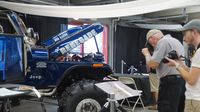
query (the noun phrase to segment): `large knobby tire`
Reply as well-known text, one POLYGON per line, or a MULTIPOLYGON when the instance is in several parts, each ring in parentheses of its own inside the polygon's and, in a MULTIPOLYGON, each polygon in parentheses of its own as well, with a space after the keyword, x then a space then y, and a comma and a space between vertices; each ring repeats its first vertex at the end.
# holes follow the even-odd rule
POLYGON ((101 108, 106 101, 106 97, 107 97, 106 93, 105 93, 95 86, 96 81, 90 80, 84 80, 80 81, 71 85, 71 86, 66 88, 66 89, 62 94, 61 98, 59 101, 59 111, 64 112, 98 112, 102 109, 101 108))

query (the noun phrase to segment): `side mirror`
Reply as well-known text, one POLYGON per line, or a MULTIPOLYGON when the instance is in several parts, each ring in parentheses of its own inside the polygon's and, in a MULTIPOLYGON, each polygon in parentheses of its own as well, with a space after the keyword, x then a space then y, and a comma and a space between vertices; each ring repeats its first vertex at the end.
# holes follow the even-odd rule
POLYGON ((4 26, 0 25, 0 33, 4 33, 3 27, 4 26))
POLYGON ((28 28, 27 31, 27 36, 31 38, 34 38, 34 32, 33 28, 28 28))

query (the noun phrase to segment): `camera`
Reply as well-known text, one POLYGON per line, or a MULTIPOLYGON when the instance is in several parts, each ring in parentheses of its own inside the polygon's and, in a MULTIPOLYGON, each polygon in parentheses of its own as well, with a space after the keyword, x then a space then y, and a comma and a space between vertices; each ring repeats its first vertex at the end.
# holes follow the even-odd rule
MULTIPOLYGON (((171 59, 175 60, 179 59, 179 57, 176 51, 174 50, 173 50, 169 52, 167 57, 171 59)), ((163 64, 164 63, 168 63, 169 61, 168 60, 164 58, 165 59, 162 59, 163 64)))
POLYGON ((146 44, 145 42, 145 47, 148 48, 149 51, 151 55, 152 55, 152 54, 154 50, 153 46, 152 46, 147 42, 146 44))

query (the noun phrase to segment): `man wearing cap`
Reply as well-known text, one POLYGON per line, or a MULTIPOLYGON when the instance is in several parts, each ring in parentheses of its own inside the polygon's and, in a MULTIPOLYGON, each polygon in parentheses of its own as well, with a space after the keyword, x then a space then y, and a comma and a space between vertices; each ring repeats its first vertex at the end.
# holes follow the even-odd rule
POLYGON ((170 51, 175 50, 177 51, 179 55, 184 55, 184 50, 183 46, 178 40, 174 38, 170 35, 164 35, 161 31, 156 29, 153 29, 149 31, 146 36, 147 42, 154 47, 154 51, 152 57, 150 54, 148 48, 143 48, 142 51, 143 55, 145 56, 146 62, 148 66, 154 69, 156 69, 156 71, 160 80, 158 98, 158 112, 181 112, 181 110, 183 111, 183 107, 185 106, 180 106, 180 101, 184 102, 184 100, 181 100, 184 95, 184 81, 175 67, 169 66, 163 63, 162 60, 167 56, 170 51), (180 107, 179 109, 179 106, 182 107, 182 109, 180 107))
POLYGON ((189 68, 182 63, 182 61, 178 60, 172 60, 168 58, 167 59, 171 62, 167 65, 175 65, 176 69, 180 72, 181 76, 185 79, 186 83, 186 90, 185 94, 186 98, 185 105, 185 112, 200 112, 200 21, 199 19, 196 19, 192 20, 185 25, 183 27, 182 32, 183 30, 184 39, 183 39, 187 44, 191 44, 195 46, 196 50, 196 51, 191 61, 191 67, 189 68))

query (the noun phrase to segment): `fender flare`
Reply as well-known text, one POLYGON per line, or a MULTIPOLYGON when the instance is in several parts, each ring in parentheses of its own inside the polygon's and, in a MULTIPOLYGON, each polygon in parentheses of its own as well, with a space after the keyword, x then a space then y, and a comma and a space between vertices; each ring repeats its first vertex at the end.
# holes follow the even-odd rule
POLYGON ((80 71, 87 72, 86 75, 88 77, 83 76, 79 76, 81 77, 95 80, 95 78, 99 79, 103 79, 103 77, 105 77, 113 73, 113 72, 110 67, 110 66, 106 64, 105 63, 103 67, 95 68, 91 66, 93 65, 76 65, 72 66, 66 70, 65 71, 60 79, 58 80, 57 85, 57 91, 60 93, 61 90, 62 92, 64 87, 61 85, 65 85, 69 86, 72 84, 70 84, 71 79, 74 79, 72 78, 77 76, 77 73, 75 76, 74 72, 75 74, 78 70, 78 73, 82 72, 80 71), (95 77, 94 75, 90 76, 89 77, 87 73, 92 73, 89 71, 96 71, 99 70, 102 74, 95 77), (67 83, 69 84, 66 84, 67 83))

